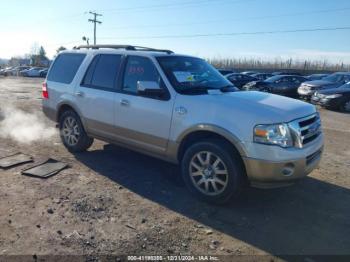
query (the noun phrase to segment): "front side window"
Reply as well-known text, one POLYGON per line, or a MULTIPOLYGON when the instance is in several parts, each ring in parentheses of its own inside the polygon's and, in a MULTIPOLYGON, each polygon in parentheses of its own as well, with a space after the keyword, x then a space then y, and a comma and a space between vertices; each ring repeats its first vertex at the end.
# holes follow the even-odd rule
POLYGON ((344 82, 349 82, 350 80, 350 76, 348 75, 344 75, 344 82))
POLYGON ((162 88, 163 84, 161 77, 152 61, 146 57, 134 56, 130 56, 128 59, 125 70, 123 84, 122 88, 124 92, 136 94, 137 92, 137 81, 146 81, 157 82, 162 88))
POLYGON ((242 76, 240 75, 233 75, 229 77, 229 80, 233 81, 237 81, 241 80, 242 76))
POLYGON ((56 59, 49 72, 48 78, 48 81, 59 82, 59 83, 70 84, 73 80, 80 66, 86 55, 82 54, 65 53, 60 55, 56 58, 56 59))
POLYGON ((295 83, 301 83, 305 81, 305 79, 300 77, 295 77, 291 80, 295 83))
POLYGON ((221 89, 229 87, 233 90, 234 86, 212 66, 202 59, 198 58, 182 56, 162 56, 157 58, 158 62, 169 80, 176 91, 180 93, 195 92, 203 93, 209 89, 221 89))

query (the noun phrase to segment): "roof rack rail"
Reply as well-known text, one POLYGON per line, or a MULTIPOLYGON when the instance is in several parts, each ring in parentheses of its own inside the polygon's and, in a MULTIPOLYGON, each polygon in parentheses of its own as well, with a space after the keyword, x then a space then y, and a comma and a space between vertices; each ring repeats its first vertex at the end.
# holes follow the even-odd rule
POLYGON ((169 50, 161 49, 157 49, 145 47, 128 45, 81 45, 73 48, 74 49, 98 49, 105 48, 118 49, 122 49, 136 51, 147 51, 160 52, 164 52, 170 54, 174 53, 173 51, 169 50))

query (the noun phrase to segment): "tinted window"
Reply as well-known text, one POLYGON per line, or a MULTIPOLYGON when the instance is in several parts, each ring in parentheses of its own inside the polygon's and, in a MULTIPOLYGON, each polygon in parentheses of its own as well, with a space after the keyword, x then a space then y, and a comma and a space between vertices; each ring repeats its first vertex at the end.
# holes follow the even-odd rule
POLYGON ((306 81, 307 80, 301 77, 293 77, 292 81, 296 83, 301 83, 306 81))
POLYGON ((256 79, 255 78, 249 75, 245 75, 244 77, 243 75, 243 80, 248 80, 248 81, 252 80, 256 79))
POLYGON ((115 84, 116 78, 120 68, 121 62, 121 55, 99 55, 95 57, 90 65, 83 82, 84 85, 106 89, 111 89, 115 88, 115 84))
POLYGON ((271 77, 267 79, 266 78, 266 82, 272 82, 270 83, 275 82, 276 82, 280 80, 282 78, 279 76, 273 76, 271 77))
POLYGON ((137 93, 137 81, 151 81, 159 83, 160 86, 162 86, 162 81, 160 76, 152 61, 145 57, 129 56, 127 64, 125 70, 123 85, 123 90, 129 92, 133 93, 137 93))
POLYGON ((348 75, 344 75, 344 81, 346 82, 350 81, 350 76, 348 75))
POLYGON ((76 73, 85 57, 85 54, 60 54, 56 59, 52 67, 48 76, 48 81, 61 82, 59 83, 69 84, 71 83, 76 73))
POLYGON ((243 80, 241 79, 245 77, 241 75, 232 75, 232 76, 228 78, 232 81, 238 81, 243 80))
POLYGON ((90 64, 88 69, 85 75, 84 79, 82 83, 83 85, 87 86, 91 85, 91 83, 93 75, 95 68, 96 65, 99 59, 99 55, 98 55, 96 56, 95 56, 93 60, 90 64))

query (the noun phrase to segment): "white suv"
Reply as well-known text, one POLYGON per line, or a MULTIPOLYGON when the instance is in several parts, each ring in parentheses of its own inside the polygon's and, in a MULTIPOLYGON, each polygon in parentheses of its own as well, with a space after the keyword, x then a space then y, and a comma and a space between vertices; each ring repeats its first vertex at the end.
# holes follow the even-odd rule
POLYGON ((87 151, 95 138, 116 144, 181 165, 183 178, 190 191, 205 200, 217 203, 226 202, 239 192, 245 182, 258 187, 272 187, 288 185, 310 173, 319 163, 323 149, 323 137, 319 115, 314 106, 297 100, 260 92, 240 92, 213 67, 200 58, 175 54, 171 51, 129 46, 107 46, 82 46, 59 54, 50 69, 46 81, 43 85, 43 111, 51 119, 58 122, 63 143, 70 152, 87 151))

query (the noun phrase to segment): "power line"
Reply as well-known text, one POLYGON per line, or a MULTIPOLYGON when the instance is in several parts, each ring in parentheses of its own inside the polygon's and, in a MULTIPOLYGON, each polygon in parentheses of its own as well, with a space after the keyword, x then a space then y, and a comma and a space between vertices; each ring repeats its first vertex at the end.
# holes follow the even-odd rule
POLYGON ((330 13, 335 12, 346 11, 350 10, 350 7, 347 7, 343 8, 331 9, 327 9, 305 12, 301 12, 285 14, 276 15, 268 16, 260 16, 241 18, 225 19, 213 20, 198 22, 181 23, 165 24, 142 25, 130 26, 122 26, 106 28, 104 28, 108 30, 117 29, 122 29, 143 28, 160 28, 172 26, 180 26, 199 25, 215 23, 228 22, 240 21, 259 20, 288 17, 299 16, 314 14, 330 13))
POLYGON ((321 28, 303 29, 285 30, 267 31, 245 32, 222 33, 202 34, 198 34, 176 35, 165 35, 145 36, 141 36, 119 37, 101 37, 101 39, 155 39, 178 38, 190 38, 207 37, 218 36, 216 37, 224 36, 228 36, 251 35, 255 35, 276 34, 295 33, 306 32, 310 32, 329 31, 350 30, 350 26, 345 26, 347 27, 339 27, 321 28))
MULTIPOLYGON (((112 13, 119 12, 117 13, 128 12, 143 11, 146 9, 153 9, 174 8, 178 7, 183 8, 200 5, 209 4, 215 3, 216 4, 220 1, 220 2, 228 0, 199 0, 201 1, 189 1, 177 3, 173 3, 173 4, 169 3, 163 4, 147 5, 132 7, 121 8, 111 9, 100 10, 98 11, 104 12, 108 12, 112 13)), ((230 4, 241 3, 249 1, 258 1, 256 0, 237 0, 235 1, 229 1, 230 4)))
POLYGON ((98 15, 99 16, 102 16, 102 14, 99 14, 95 12, 90 12, 92 11, 88 12, 94 16, 94 19, 90 19, 87 21, 94 23, 94 45, 96 45, 96 24, 99 23, 97 24, 102 24, 102 22, 97 20, 98 15))

